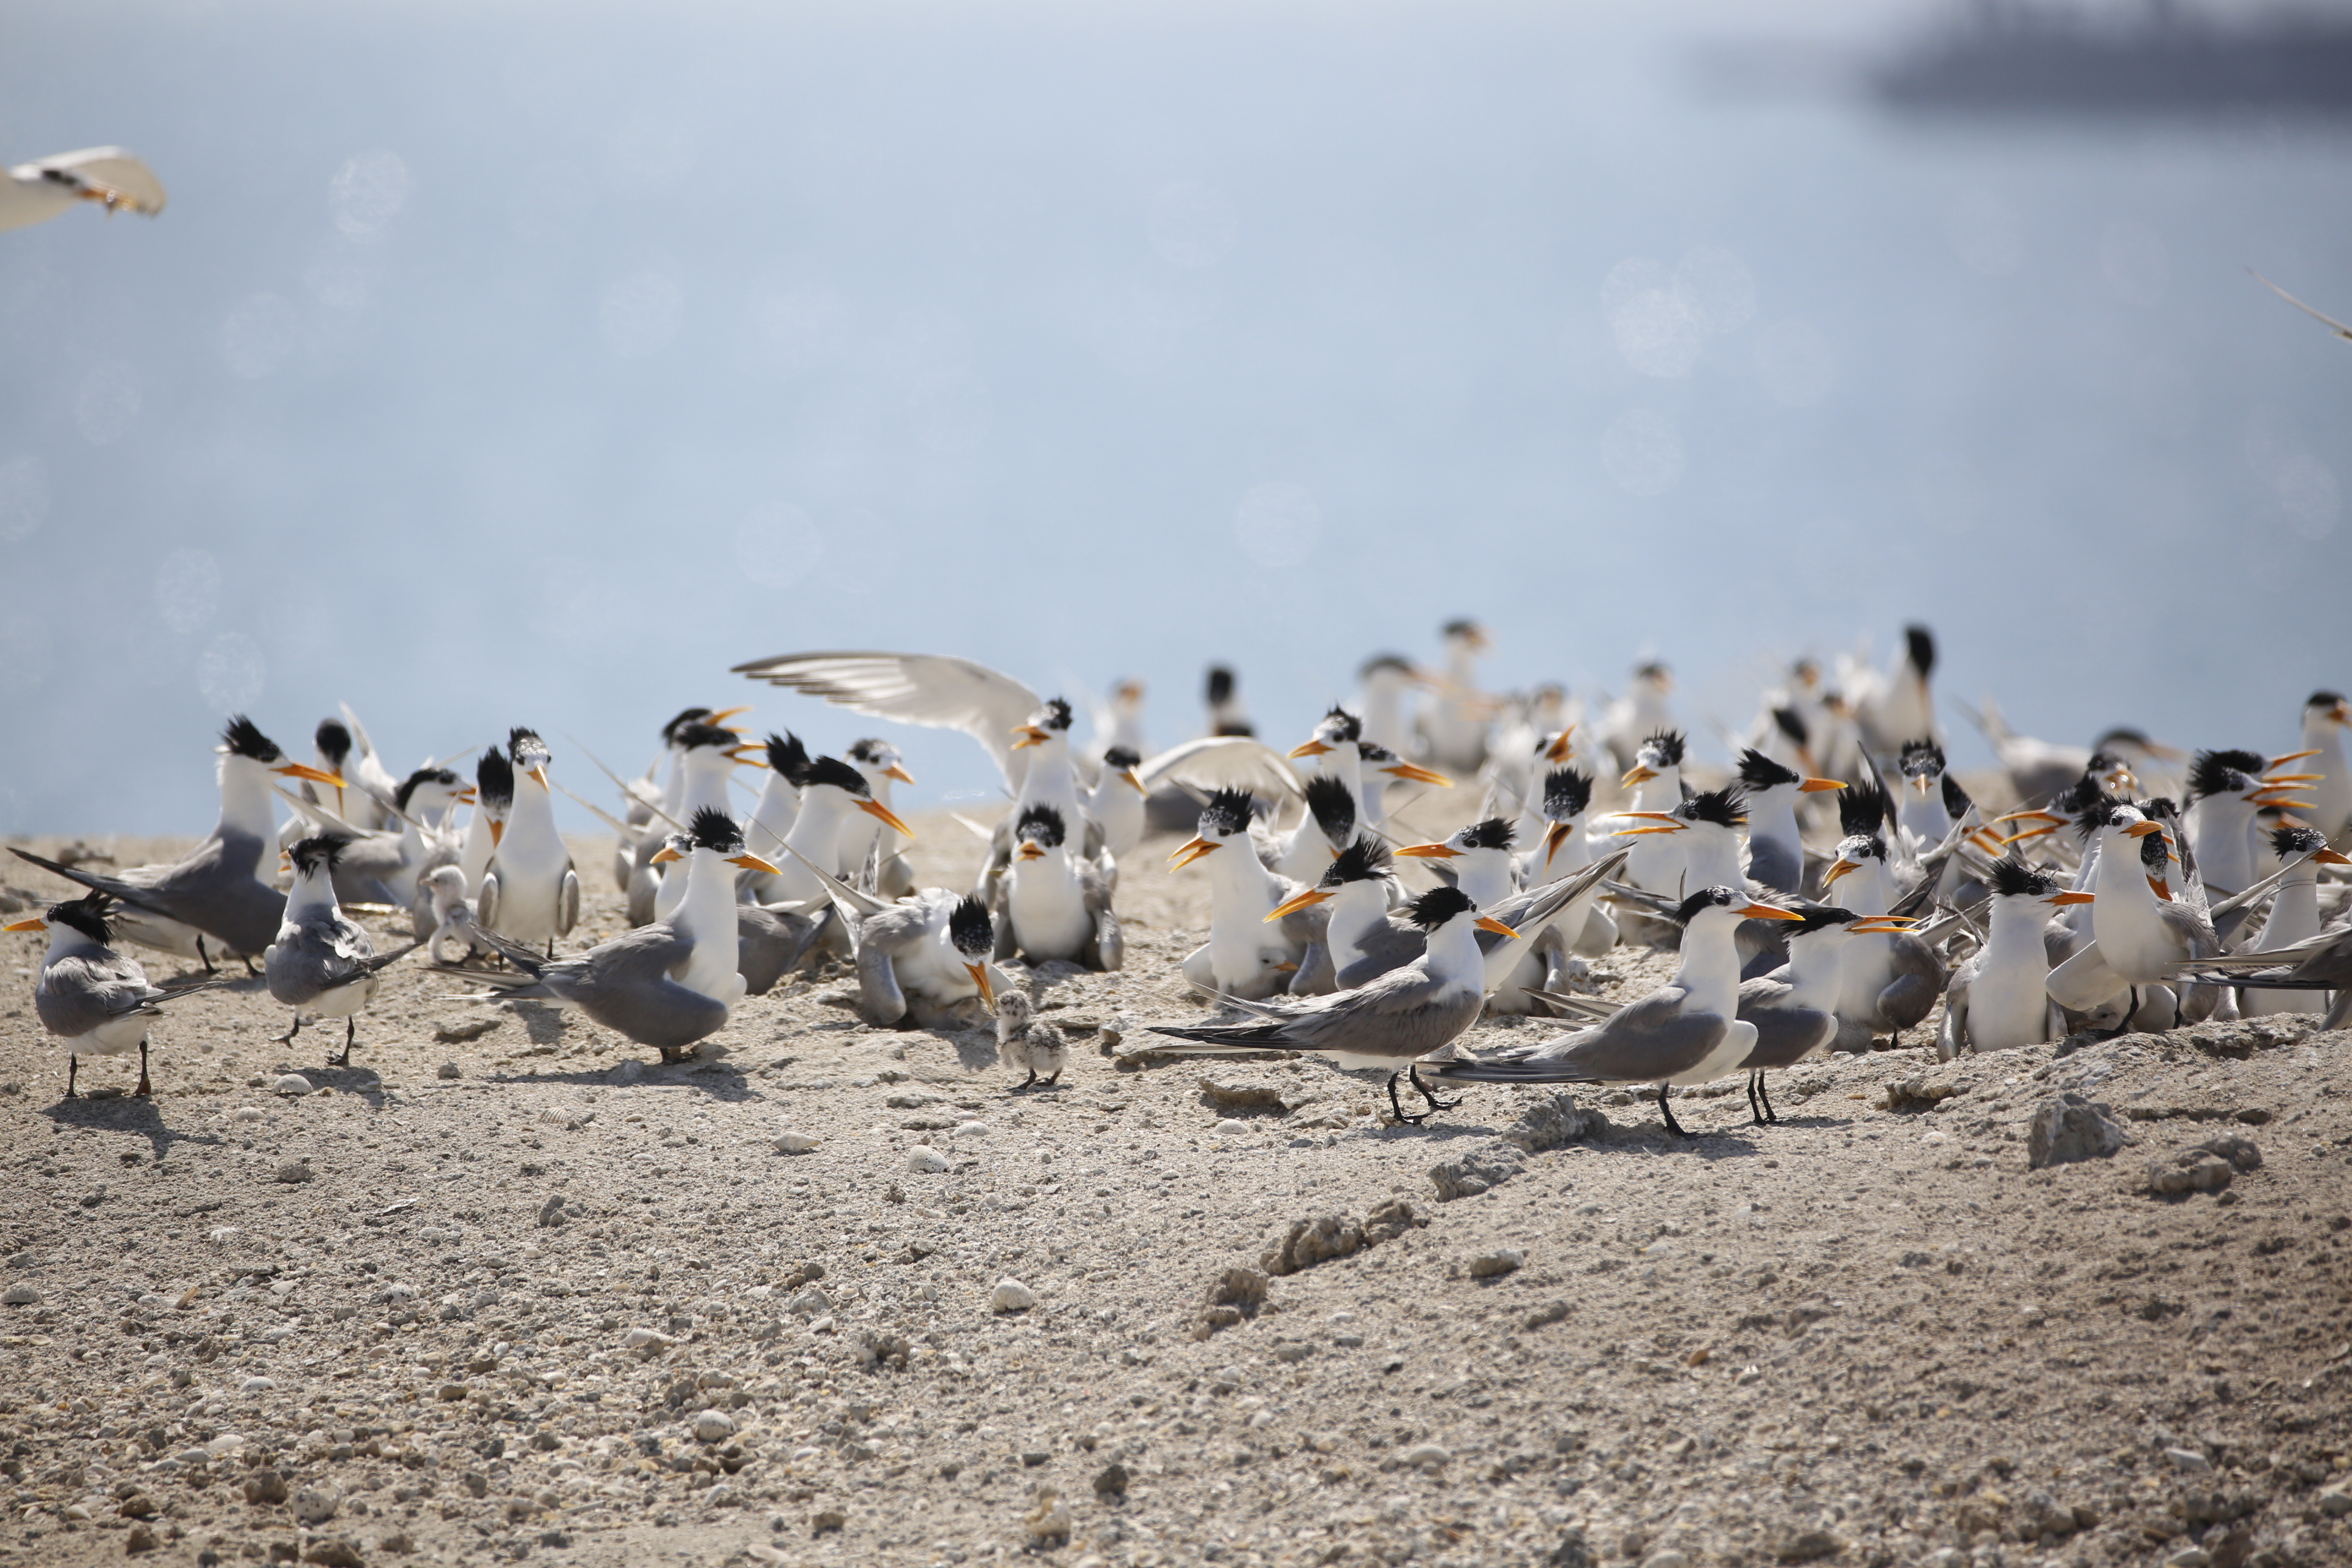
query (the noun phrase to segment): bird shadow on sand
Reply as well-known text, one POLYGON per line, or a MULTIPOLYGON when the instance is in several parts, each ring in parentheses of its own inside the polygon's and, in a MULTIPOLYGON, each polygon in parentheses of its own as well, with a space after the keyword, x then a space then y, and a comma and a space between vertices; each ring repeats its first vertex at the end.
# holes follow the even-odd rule
POLYGON ((740 1103, 771 1098, 751 1085, 747 1067, 725 1060, 658 1063, 630 1058, 641 1068, 636 1076, 617 1080, 611 1067, 601 1067, 566 1071, 526 1072, 500 1072, 485 1075, 483 1081, 505 1085, 564 1085, 603 1088, 649 1087, 693 1089, 722 1102, 740 1103))
POLYGON ((226 1146, 227 1140, 215 1134, 182 1132, 166 1123, 161 1097, 129 1095, 99 1099, 84 1095, 72 1100, 59 1100, 41 1112, 54 1123, 95 1131, 142 1136, 149 1142, 152 1160, 160 1164, 173 1148, 184 1142, 213 1147, 226 1146))

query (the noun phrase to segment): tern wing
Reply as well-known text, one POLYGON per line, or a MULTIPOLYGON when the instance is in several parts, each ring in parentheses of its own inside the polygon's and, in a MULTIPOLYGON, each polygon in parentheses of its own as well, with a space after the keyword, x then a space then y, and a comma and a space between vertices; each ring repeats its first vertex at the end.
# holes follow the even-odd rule
POLYGON ((961 730, 980 742, 998 765, 1010 789, 1018 789, 1025 767, 1013 750, 1014 731, 1043 705, 1036 693, 1014 679, 973 661, 945 656, 870 652, 821 652, 782 656, 735 666, 732 672, 800 691, 866 715, 928 727, 961 730))
POLYGON ((1525 1051, 1442 1068, 1443 1076, 1465 1081, 1627 1083, 1662 1081, 1699 1064, 1721 1041, 1728 1020, 1712 1013, 1685 1012, 1685 992, 1671 984, 1633 1003, 1603 1023, 1538 1044, 1525 1051))
POLYGON ((64 185, 79 195, 152 216, 163 211, 168 196, 160 180, 143 161, 120 148, 109 146, 79 150, 36 160, 8 171, 20 179, 36 177, 64 185))
POLYGON ((2289 293, 2260 273, 2249 268, 2250 273, 2284 300, 2326 325, 2338 337, 2352 341, 2352 327, 2325 314, 2289 293))
POLYGON ((1172 784, 1202 791, 1238 788, 1268 796, 1278 804, 1304 799, 1304 790, 1296 773, 1282 756, 1260 742, 1247 736, 1213 736, 1198 738, 1171 748, 1146 761, 1138 771, 1148 795, 1172 784))

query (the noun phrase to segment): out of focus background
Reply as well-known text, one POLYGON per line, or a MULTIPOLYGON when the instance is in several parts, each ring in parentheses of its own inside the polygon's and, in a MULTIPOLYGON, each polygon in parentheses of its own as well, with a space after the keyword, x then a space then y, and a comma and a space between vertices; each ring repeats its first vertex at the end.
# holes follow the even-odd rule
MULTIPOLYGON (((565 4, 318 5, 16 0, 0 14, 0 163, 116 142, 147 159, 172 194, 155 221, 80 209, 0 241, 0 830, 199 832, 213 814, 208 744, 229 710, 247 710, 297 757, 339 700, 352 702, 397 769, 534 724, 576 789, 594 781, 567 736, 634 773, 677 708, 757 701, 749 721, 835 749, 875 724, 725 674, 749 658, 835 647, 964 653, 1080 701, 1139 676, 1157 744, 1198 732, 1202 666, 1230 662, 1263 731, 1287 747, 1378 650, 1433 659, 1442 621, 1484 620, 1494 689, 1556 678, 1597 701, 1643 657, 1668 660, 1702 756, 1792 656, 1897 652, 1906 619, 1936 627, 1948 698, 1997 697, 2021 731, 2075 742, 2125 721, 2181 744, 2286 748, 2309 690, 2350 684, 2352 350, 2248 274, 2352 320, 2352 10, 2308 5, 1545 4, 565 4)), ((901 808, 992 791, 992 771, 961 736, 895 731, 921 783, 901 808)), ((1964 719, 1945 712, 1957 762, 1986 754, 1964 719)))

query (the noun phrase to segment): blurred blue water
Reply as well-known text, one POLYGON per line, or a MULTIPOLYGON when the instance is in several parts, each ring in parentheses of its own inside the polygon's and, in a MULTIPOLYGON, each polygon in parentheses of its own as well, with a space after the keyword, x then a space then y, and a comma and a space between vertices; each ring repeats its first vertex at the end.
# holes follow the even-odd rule
MULTIPOLYGON (((2344 616, 2352 352, 2251 282, 2249 264, 2339 315, 2352 310, 2352 136, 2341 121, 1908 122, 1851 93, 1727 97, 1701 88, 1690 51, 1754 24, 1746 12, 1683 5, 1599 19, 1557 6, 382 8, 17 3, 0 20, 0 156, 119 142, 150 159, 173 196, 154 223, 82 211, 0 238, 0 830, 192 830, 209 818, 208 738, 236 701, 291 750, 344 698, 401 765, 534 723, 576 789, 593 776, 566 733, 634 772, 677 706, 744 700, 830 749, 873 725, 724 675, 750 657, 845 645, 961 652, 1071 694, 1143 676, 1161 742, 1194 732, 1201 666, 1229 659, 1266 730, 1294 739, 1377 648, 1432 655, 1440 621, 1475 613, 1496 635, 1489 682, 1615 685, 1638 654, 1675 664, 1686 718, 1743 722, 1775 660, 1935 624, 1949 696, 1998 695, 2021 730, 2068 740, 2129 720, 2184 743, 2284 745, 2306 691, 2352 681, 2344 616)), ((904 734, 920 805, 993 784, 970 742, 904 734)), ((1838 49, 1885 49, 1923 14, 1864 5, 1801 18, 1838 49)))

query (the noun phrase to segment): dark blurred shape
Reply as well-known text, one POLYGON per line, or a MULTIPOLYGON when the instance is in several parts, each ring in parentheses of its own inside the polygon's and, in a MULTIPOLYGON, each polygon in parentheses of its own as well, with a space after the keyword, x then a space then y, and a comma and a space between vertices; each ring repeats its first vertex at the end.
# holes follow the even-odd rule
POLYGON ((1898 110, 1927 112, 2082 114, 2294 110, 2342 113, 2352 110, 2352 17, 2285 9, 2224 19, 2163 3, 2150 4, 2137 14, 2085 16, 2051 5, 1975 1, 1959 7, 1956 25, 1870 73, 1869 87, 1883 101, 1898 110))

